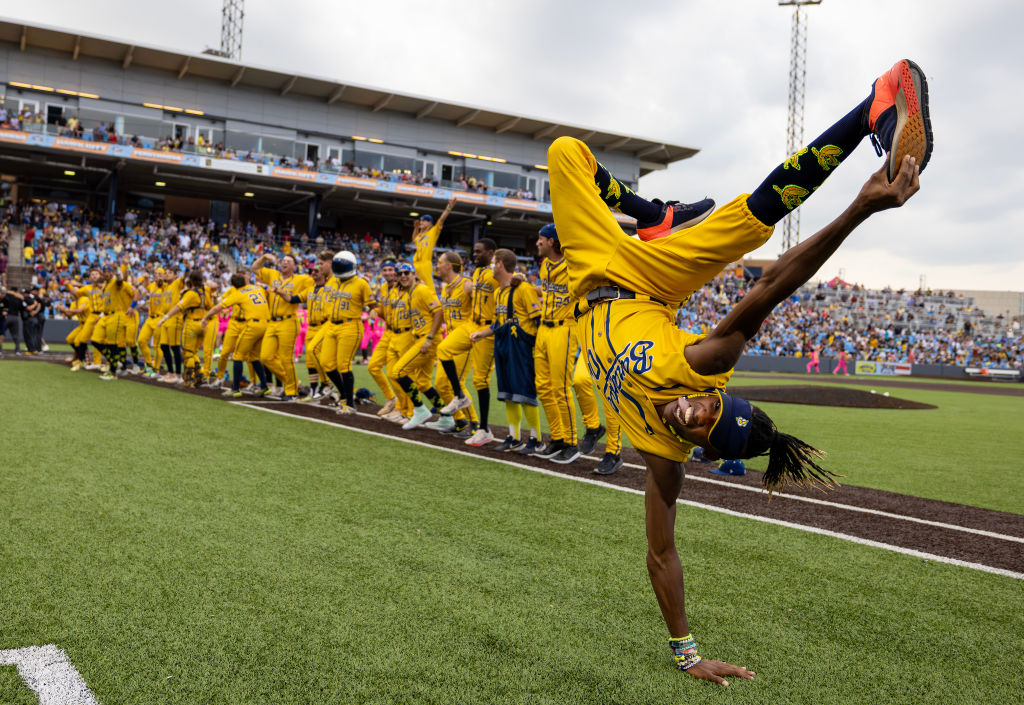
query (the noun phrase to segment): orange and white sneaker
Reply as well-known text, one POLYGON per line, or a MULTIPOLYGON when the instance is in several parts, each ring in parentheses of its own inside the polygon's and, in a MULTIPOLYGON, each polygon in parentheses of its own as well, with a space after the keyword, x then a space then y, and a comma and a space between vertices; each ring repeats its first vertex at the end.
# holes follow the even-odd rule
POLYGON ((905 59, 897 62, 894 66, 875 81, 868 116, 868 127, 872 133, 872 141, 876 143, 876 150, 881 149, 888 153, 888 179, 891 183, 896 177, 904 157, 909 155, 915 158, 922 173, 931 157, 933 139, 929 111, 926 78, 918 65, 912 61, 905 59))
POLYGON ((650 201, 662 208, 658 220, 647 222, 638 221, 636 225, 639 238, 644 241, 649 241, 662 238, 698 224, 706 218, 713 212, 715 205, 714 200, 707 198, 691 204, 674 201, 664 203, 657 199, 650 201))

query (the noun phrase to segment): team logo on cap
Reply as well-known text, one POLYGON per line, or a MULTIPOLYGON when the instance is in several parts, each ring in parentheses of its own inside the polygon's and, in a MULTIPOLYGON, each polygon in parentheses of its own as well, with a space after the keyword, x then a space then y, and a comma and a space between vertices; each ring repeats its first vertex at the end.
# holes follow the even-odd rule
POLYGON ((746 427, 749 421, 749 420, 741 416, 735 417, 737 425, 742 428, 746 427))

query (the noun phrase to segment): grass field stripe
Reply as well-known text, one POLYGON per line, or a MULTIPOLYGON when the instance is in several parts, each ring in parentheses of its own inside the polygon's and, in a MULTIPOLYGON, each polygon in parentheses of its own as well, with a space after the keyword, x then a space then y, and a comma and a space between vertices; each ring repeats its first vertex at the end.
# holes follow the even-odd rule
MULTIPOLYGON (((880 510, 839 503, 827 500, 776 492, 775 497, 810 503, 851 511, 858 512, 946 529, 970 533, 996 539, 1024 544, 1024 538, 983 530, 909 516, 892 513, 880 510)), ((685 479, 751 492, 764 493, 763 488, 750 486, 688 474, 685 479)), ((630 463, 624 463, 625 467, 646 470, 642 465, 630 463)))
MULTIPOLYGON (((736 511, 683 499, 677 499, 678 503, 741 518, 777 525, 850 541, 858 544, 892 551, 906 555, 1004 576, 1020 580, 1024 579, 1024 573, 1001 569, 874 541, 836 532, 736 511)), ((455 454, 506 465, 542 474, 643 496, 644 491, 610 484, 606 482, 577 477, 497 458, 493 458, 470 452, 446 448, 415 440, 354 427, 270 408, 266 405, 232 401, 231 404, 284 416, 313 422, 333 427, 455 454)))
POLYGON ((65 652, 55 645, 38 646, 7 650, 0 650, 0 665, 11 665, 16 666, 21 677, 38 698, 40 705, 99 705, 80 674, 71 663, 65 652))

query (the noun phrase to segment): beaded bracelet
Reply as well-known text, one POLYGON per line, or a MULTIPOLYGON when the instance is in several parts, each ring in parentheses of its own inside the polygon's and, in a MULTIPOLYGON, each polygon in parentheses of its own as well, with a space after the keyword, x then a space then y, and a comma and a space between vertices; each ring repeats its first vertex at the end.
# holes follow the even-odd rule
POLYGON ((679 669, 685 671, 692 667, 702 660, 698 654, 695 641, 690 633, 685 636, 680 638, 669 638, 669 645, 673 652, 675 663, 679 669))

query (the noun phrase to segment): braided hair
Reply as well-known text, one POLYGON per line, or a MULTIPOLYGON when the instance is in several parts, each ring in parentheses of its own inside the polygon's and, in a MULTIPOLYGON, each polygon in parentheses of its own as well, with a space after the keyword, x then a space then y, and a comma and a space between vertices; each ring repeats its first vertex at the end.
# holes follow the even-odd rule
POLYGON ((834 479, 841 476, 819 466, 815 460, 825 458, 825 452, 811 446, 803 441, 788 434, 779 432, 770 417, 758 407, 752 405, 751 431, 743 455, 744 459, 768 454, 768 466, 762 478, 762 486, 770 492, 783 488, 791 482, 798 486, 813 487, 821 490, 834 489, 838 484, 834 479))

